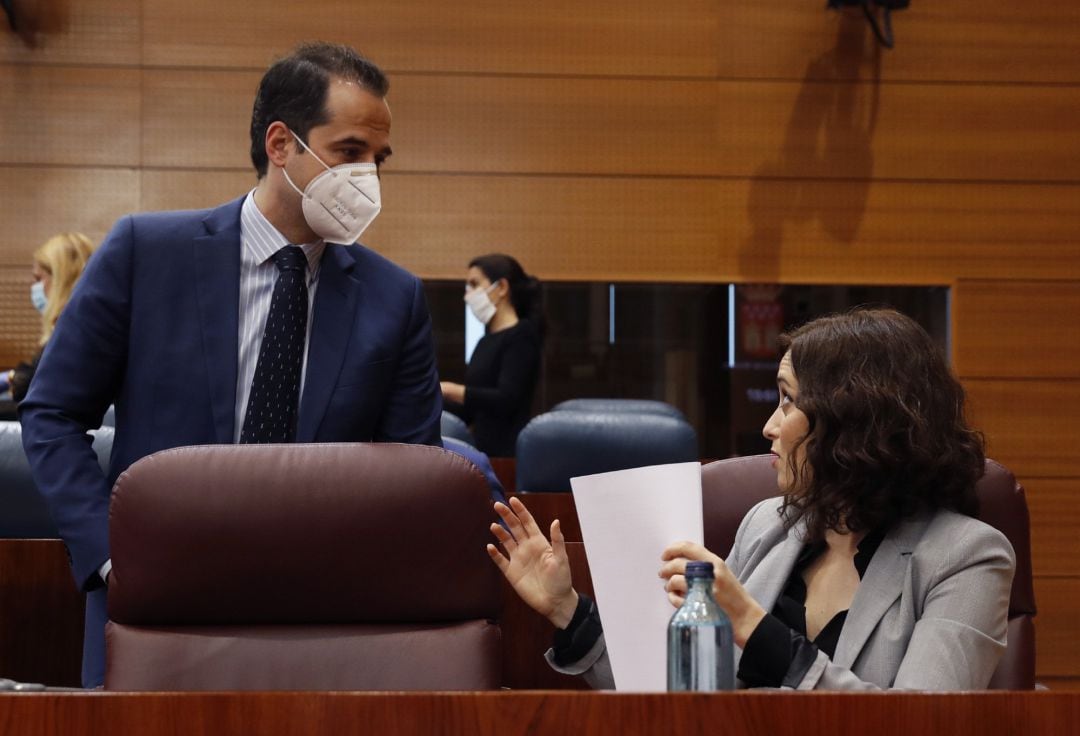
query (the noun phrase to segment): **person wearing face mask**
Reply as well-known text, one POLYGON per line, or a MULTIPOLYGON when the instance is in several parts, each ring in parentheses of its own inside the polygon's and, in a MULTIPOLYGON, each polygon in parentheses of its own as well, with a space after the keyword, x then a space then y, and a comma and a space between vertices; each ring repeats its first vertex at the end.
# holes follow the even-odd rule
POLYGON ((70 552, 75 580, 87 594, 83 681, 87 687, 101 684, 104 672, 104 628, 110 561, 108 527, 109 494, 116 477, 136 460, 163 449, 200 444, 379 441, 440 445, 441 402, 430 319, 420 280, 357 241, 382 208, 378 168, 391 154, 387 77, 376 65, 345 45, 306 43, 270 67, 258 85, 250 125, 250 155, 258 180, 251 192, 208 210, 134 214, 119 220, 91 261, 45 349, 32 387, 20 406, 24 443, 34 476, 70 552), (109 472, 102 473, 86 436, 111 403, 115 405, 115 436, 109 472))
MULTIPOLYGON (((658 559, 659 575, 671 604, 681 606, 687 591, 686 563, 693 560, 710 561, 716 572, 714 595, 733 623, 739 686, 839 690, 909 689, 926 690, 986 689, 1004 652, 1015 555, 1007 537, 976 518, 975 484, 985 467, 982 435, 965 424, 963 390, 929 335, 911 319, 892 310, 861 310, 816 320, 780 338, 785 352, 777 374, 779 403, 762 432, 772 444, 779 496, 759 503, 743 519, 726 560, 696 543, 675 542, 658 559)), ((596 687, 613 687, 598 611, 591 600, 574 592, 559 521, 552 522, 549 542, 518 498, 495 506, 506 526, 493 525, 491 530, 507 554, 489 544, 488 553, 522 598, 558 629, 548 660, 558 671, 583 675, 596 687)))
POLYGON ((443 381, 441 386, 445 407, 471 425, 478 449, 491 456, 514 457, 517 436, 529 420, 533 396, 539 375, 542 344, 542 323, 540 285, 537 279, 526 274, 516 259, 504 254, 490 254, 475 258, 470 262, 466 279, 465 301, 473 315, 486 326, 486 334, 477 344, 466 370, 464 384, 443 381))
POLYGON ((59 233, 45 241, 34 253, 31 273, 33 280, 30 287, 30 302, 41 316, 41 332, 38 350, 30 361, 20 363, 14 368, 3 374, 4 381, 10 389, 13 401, 19 402, 24 399, 44 348, 51 336, 62 311, 67 304, 75 284, 81 275, 94 248, 92 241, 85 235, 75 232, 59 233))

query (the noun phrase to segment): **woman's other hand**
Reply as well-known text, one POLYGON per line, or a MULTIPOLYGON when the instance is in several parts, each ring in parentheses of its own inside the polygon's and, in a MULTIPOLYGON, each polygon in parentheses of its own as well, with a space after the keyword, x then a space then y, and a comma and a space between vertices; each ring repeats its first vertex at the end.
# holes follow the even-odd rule
POLYGON ((446 381, 440 381, 440 387, 444 400, 461 404, 465 403, 465 385, 446 381))
POLYGON ((700 561, 712 563, 714 571, 714 596, 718 604, 731 619, 736 646, 743 646, 766 612, 749 594, 727 567, 724 560, 699 544, 685 541, 671 544, 661 555, 663 562, 658 575, 666 581, 665 589, 672 604, 678 608, 685 600, 687 589, 685 574, 686 563, 690 561, 700 561))
POLYGON ((550 544, 523 503, 515 497, 510 499, 508 506, 498 502, 494 504, 495 511, 505 523, 507 528, 492 523, 491 531, 505 551, 505 555, 493 544, 487 544, 488 554, 521 598, 532 608, 549 619, 558 628, 563 629, 570 623, 578 603, 578 595, 572 586, 570 567, 565 548, 565 543, 558 520, 553 521, 550 531, 551 539, 550 544))

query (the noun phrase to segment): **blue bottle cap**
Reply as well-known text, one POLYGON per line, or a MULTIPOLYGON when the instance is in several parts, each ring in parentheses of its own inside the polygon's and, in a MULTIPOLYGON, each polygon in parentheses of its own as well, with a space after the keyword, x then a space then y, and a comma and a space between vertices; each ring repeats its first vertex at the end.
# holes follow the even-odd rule
POLYGON ((687 580, 707 578, 714 578, 714 568, 712 562, 698 561, 692 561, 687 563, 685 573, 687 580))

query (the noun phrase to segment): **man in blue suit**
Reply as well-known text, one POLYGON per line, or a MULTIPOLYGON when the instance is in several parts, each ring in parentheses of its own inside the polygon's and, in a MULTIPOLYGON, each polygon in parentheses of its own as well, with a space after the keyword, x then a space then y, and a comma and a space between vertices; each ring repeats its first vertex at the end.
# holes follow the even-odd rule
POLYGON ((376 66, 346 47, 309 43, 270 68, 259 86, 251 120, 251 153, 259 182, 247 196, 207 211, 135 214, 121 219, 92 258, 46 348, 29 394, 20 407, 24 442, 37 485, 46 498, 68 550, 77 582, 87 593, 83 685, 93 687, 103 683, 107 584, 111 568, 108 531, 109 492, 118 475, 136 460, 159 450, 187 445, 244 442, 390 441, 438 445, 441 404, 429 316, 419 279, 354 241, 381 208, 377 169, 390 154, 386 77, 376 66), (109 473, 101 473, 87 431, 99 425, 109 404, 116 404, 116 432, 109 473))

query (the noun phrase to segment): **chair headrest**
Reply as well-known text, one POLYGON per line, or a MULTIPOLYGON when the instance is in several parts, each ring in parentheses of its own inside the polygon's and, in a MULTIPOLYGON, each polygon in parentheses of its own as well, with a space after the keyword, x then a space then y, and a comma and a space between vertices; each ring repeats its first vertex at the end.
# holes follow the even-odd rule
POLYGON ((517 487, 523 491, 570 491, 570 477, 651 465, 694 461, 698 459, 697 438, 694 430, 685 420, 658 414, 560 411, 540 415, 532 420, 518 436, 516 449, 517 487))
POLYGON ((143 457, 118 478, 109 512, 113 569, 110 577, 109 616, 118 623, 167 625, 172 624, 426 622, 495 617, 499 607, 498 573, 484 551, 493 518, 486 479, 466 459, 438 447, 386 444, 188 446, 143 457))

